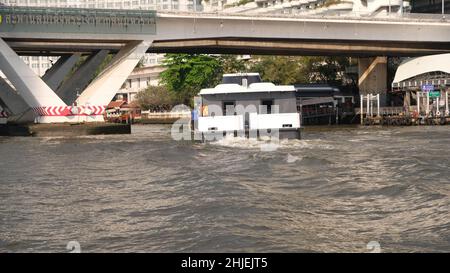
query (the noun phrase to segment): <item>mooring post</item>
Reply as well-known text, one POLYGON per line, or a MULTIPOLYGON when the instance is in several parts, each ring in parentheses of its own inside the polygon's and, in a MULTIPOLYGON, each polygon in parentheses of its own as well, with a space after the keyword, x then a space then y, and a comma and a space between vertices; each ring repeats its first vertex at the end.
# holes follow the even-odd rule
POLYGON ((435 114, 436 116, 440 116, 441 112, 440 114, 440 98, 438 98, 440 97, 436 98, 436 110, 435 114))
POLYGON ((417 101, 417 110, 419 116, 420 114, 420 100, 421 94, 418 90, 416 93, 417 101))
POLYGON ((380 117, 380 94, 377 94, 377 117, 380 117))
POLYGON ((370 95, 372 94, 368 94, 367 97, 367 103, 366 101, 367 105, 367 118, 370 114, 370 95))
POLYGON ((445 96, 446 110, 446 116, 449 116, 450 115, 449 110, 449 99, 448 101, 449 95, 447 90, 445 96))
POLYGON ((364 111, 363 109, 364 103, 364 99, 363 95, 360 95, 360 122, 362 126, 363 124, 363 115, 364 111))

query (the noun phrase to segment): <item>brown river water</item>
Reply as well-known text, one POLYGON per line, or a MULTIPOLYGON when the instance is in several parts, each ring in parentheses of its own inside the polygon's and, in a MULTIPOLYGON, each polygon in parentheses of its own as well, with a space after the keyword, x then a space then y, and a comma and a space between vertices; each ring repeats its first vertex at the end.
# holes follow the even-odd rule
POLYGON ((261 142, 229 139, 207 144, 172 140, 169 125, 133 126, 133 135, 95 136, 72 138, 0 138, 0 252, 68 252, 66 247, 69 241, 78 241, 82 252, 369 252, 368 242, 376 242, 382 252, 450 252, 450 126, 388 128, 340 127, 320 127, 306 130, 302 140, 282 141, 275 149, 261 149, 261 142))

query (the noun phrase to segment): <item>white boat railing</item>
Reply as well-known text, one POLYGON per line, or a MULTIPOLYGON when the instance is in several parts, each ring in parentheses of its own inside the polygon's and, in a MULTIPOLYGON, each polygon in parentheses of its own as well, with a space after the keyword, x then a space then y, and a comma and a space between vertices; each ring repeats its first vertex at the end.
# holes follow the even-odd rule
POLYGON ((203 132, 226 131, 240 131, 244 130, 244 115, 233 115, 231 116, 218 116, 198 117, 198 131, 203 132))
POLYGON ((268 114, 264 114, 250 113, 249 120, 250 130, 269 129, 277 129, 300 128, 300 117, 299 113, 290 113, 268 114))

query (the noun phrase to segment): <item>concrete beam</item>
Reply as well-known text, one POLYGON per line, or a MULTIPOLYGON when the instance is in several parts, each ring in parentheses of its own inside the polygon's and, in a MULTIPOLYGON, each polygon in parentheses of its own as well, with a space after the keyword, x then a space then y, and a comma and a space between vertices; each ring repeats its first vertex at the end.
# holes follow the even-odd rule
POLYGON ((3 102, 11 114, 15 114, 16 115, 22 113, 28 109, 29 107, 23 99, 6 80, 2 77, 0 77, 0 98, 3 102))
POLYGON ((35 74, 33 70, 25 64, 19 56, 0 38, 0 66, 3 72, 11 83, 15 86, 17 91, 30 107, 55 106, 55 107, 62 106, 67 106, 39 76, 35 74))
POLYGON ((0 107, 3 109, 1 110, 6 109, 7 109, 7 106, 6 105, 2 100, 0 97, 0 107))
MULTIPOLYGON (((420 56, 436 54, 450 53, 450 42, 442 42, 420 41, 415 42, 395 41, 371 41, 354 39, 350 40, 338 39, 317 39, 267 38, 261 37, 257 38, 229 37, 209 37, 211 38, 193 39, 159 40, 155 40, 147 53, 198 53, 231 54, 255 54, 286 55, 335 55, 358 56, 420 56)), ((42 55, 44 51, 46 55, 54 55, 58 56, 78 52, 84 54, 91 54, 100 50, 109 50, 111 54, 117 52, 127 43, 113 43, 94 41, 58 40, 41 38, 40 40, 32 39, 21 40, 11 39, 6 40, 9 46, 20 55, 42 55)))
POLYGON ((92 80, 96 71, 106 58, 109 52, 106 50, 101 50, 88 57, 86 61, 79 67, 69 79, 65 80, 61 86, 56 90, 57 95, 68 105, 72 105, 76 100, 78 91, 81 93, 92 80))
POLYGON ((164 41, 158 40, 154 41, 148 51, 152 53, 200 53, 223 54, 246 54, 289 55, 319 55, 323 56, 327 55, 352 56, 420 56, 434 54, 439 54, 445 52, 450 52, 450 43, 441 44, 437 43, 432 44, 422 43, 386 42, 351 41, 335 40, 307 40, 285 39, 257 39, 211 38, 209 39, 181 40, 164 41))
POLYGON ((7 109, 9 113, 8 121, 15 123, 26 123, 33 122, 35 117, 34 113, 30 107, 18 93, 10 85, 4 78, 0 77, 0 98, 4 104, 4 109, 7 109))
POLYGON ((150 42, 142 41, 131 41, 119 51, 112 60, 110 64, 83 92, 77 100, 77 105, 83 105, 106 106, 111 100, 144 55, 150 45, 150 42))
POLYGON ((8 113, 4 110, 5 108, 4 109, 3 104, 0 99, 0 124, 5 124, 7 123, 8 113))
POLYGON ((84 53, 88 52, 90 53, 94 53, 100 50, 108 50, 117 51, 124 46, 127 42, 113 42, 91 41, 69 40, 59 40, 61 39, 54 40, 44 39, 32 39, 22 40, 10 39, 6 40, 9 46, 19 53, 24 52, 30 52, 34 51, 45 52, 51 52, 55 51, 60 52, 65 52, 65 54, 72 53, 80 52, 84 53))
POLYGON ((81 57, 81 54, 77 53, 77 54, 61 56, 57 61, 50 69, 46 71, 42 78, 52 90, 57 90, 57 89, 63 81, 66 76, 72 69, 81 57))
MULTIPOLYGON (((118 44, 133 40, 182 41, 208 39, 231 39, 245 41, 251 39, 256 39, 274 42, 281 40, 313 41, 324 46, 332 41, 339 41, 346 46, 368 44, 373 43, 376 48, 381 42, 380 49, 373 50, 369 46, 363 56, 387 56, 382 53, 384 47, 389 47, 389 51, 412 56, 443 53, 448 52, 450 41, 450 21, 443 18, 439 15, 417 15, 411 14, 404 16, 343 16, 331 15, 302 16, 282 15, 220 14, 193 13, 189 14, 167 13, 159 12, 156 21, 158 31, 156 35, 144 31, 139 34, 122 33, 118 34, 105 31, 97 33, 85 33, 68 28, 66 32, 51 33, 48 29, 43 28, 39 31, 27 32, 14 31, 0 32, 0 37, 6 38, 15 50, 23 50, 29 54, 33 51, 38 52, 83 52, 101 49, 107 49, 113 51, 118 44), (411 46, 407 53, 397 51, 395 46, 388 46, 392 44, 403 43, 400 47, 411 46)), ((197 47, 198 50, 208 53, 219 53, 274 54, 278 48, 274 47, 272 51, 267 48, 261 48, 255 43, 250 47, 197 47)), ((313 51, 305 50, 301 54, 309 54, 313 55, 324 54, 330 55, 334 53, 334 49, 330 47, 324 51, 313 51)), ((174 46, 165 49, 182 51, 183 47, 174 46)), ((278 54, 288 54, 281 47, 278 54)), ((192 52, 197 48, 192 47, 188 49, 192 52)))

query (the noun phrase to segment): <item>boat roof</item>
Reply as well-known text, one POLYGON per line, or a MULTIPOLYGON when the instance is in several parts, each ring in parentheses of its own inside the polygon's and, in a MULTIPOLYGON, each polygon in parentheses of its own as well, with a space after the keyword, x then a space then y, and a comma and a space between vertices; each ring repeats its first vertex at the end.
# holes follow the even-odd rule
POLYGON ((223 77, 228 77, 243 76, 260 76, 259 73, 255 72, 250 72, 252 73, 233 73, 223 74, 223 77))
POLYGON ((228 94, 248 93, 283 92, 295 92, 296 90, 293 85, 275 85, 269 82, 263 82, 259 83, 253 83, 246 87, 242 86, 238 84, 220 84, 213 88, 202 89, 199 94, 200 95, 228 94))

